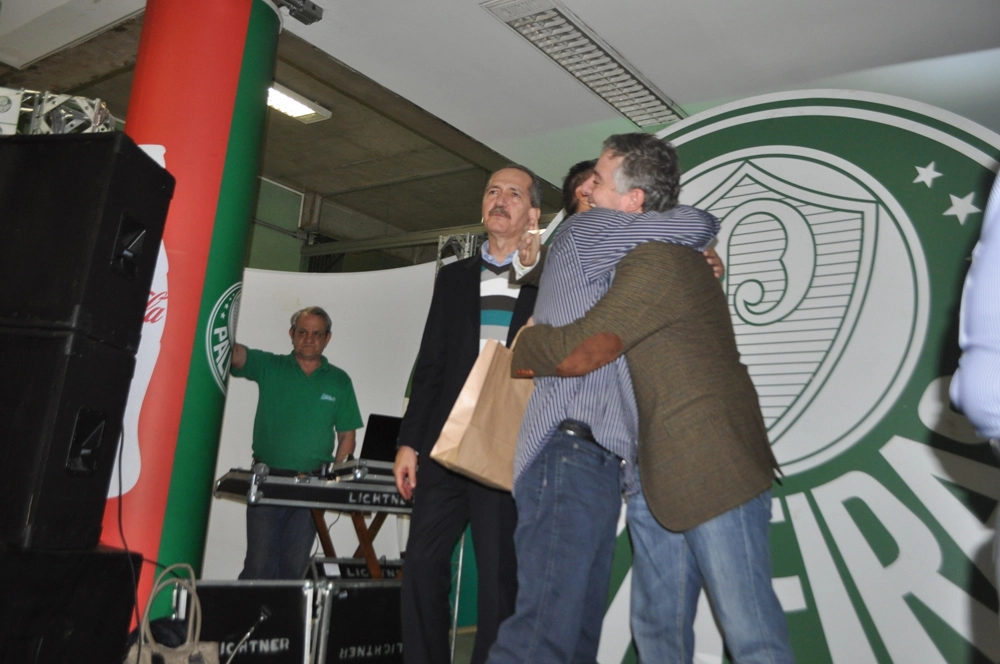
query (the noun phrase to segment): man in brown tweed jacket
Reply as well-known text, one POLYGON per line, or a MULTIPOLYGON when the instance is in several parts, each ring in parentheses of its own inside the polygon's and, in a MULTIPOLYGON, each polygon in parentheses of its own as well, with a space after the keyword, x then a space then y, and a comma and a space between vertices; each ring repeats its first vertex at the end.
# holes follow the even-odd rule
MULTIPOLYGON (((756 393, 745 366, 740 363, 725 295, 700 253, 682 246, 653 242, 637 246, 618 265, 611 290, 580 320, 560 328, 539 325, 523 329, 516 346, 513 367, 516 375, 582 376, 625 352, 634 387, 639 414, 639 463, 642 491, 628 498, 628 519, 634 554, 631 626, 641 661, 651 662, 692 662, 694 647, 693 622, 700 590, 705 586, 722 628, 725 643, 736 664, 793 662, 785 618, 771 585, 769 538, 771 487, 777 465, 769 445, 756 393)), ((589 194, 592 204, 625 212, 641 213, 647 196, 666 185, 675 202, 680 187, 675 153, 669 145, 645 133, 613 136, 606 141, 589 194), (649 169, 673 169, 667 176, 651 176, 649 169)))

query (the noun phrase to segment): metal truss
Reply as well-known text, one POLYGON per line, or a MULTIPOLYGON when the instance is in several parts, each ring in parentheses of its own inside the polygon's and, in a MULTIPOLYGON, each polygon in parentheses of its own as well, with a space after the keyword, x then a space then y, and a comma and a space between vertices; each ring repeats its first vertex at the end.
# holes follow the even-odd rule
POLYGON ((447 258, 452 257, 458 260, 470 257, 478 251, 485 238, 485 233, 462 233, 464 234, 444 235, 439 237, 438 246, 436 272, 444 265, 447 258))
POLYGON ((115 130, 117 120, 112 116, 105 103, 99 99, 88 99, 83 97, 0 87, 0 134, 63 134, 105 132, 115 130))

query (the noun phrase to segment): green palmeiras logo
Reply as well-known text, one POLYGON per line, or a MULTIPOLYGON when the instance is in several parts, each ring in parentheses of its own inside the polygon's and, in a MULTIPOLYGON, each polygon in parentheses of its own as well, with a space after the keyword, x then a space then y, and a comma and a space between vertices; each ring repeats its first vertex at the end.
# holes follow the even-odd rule
POLYGON ((205 347, 212 375, 218 387, 225 395, 231 360, 232 346, 234 342, 236 325, 238 318, 242 286, 242 282, 237 282, 228 288, 219 298, 212 309, 206 329, 205 342, 205 347))
MULTIPOLYGON (((739 349, 756 387, 774 451, 786 475, 776 488, 771 532, 774 584, 786 612, 798 660, 817 664, 979 662, 1000 661, 1000 639, 991 546, 1000 475, 986 446, 947 404, 947 387, 957 363, 957 317, 963 280, 1000 155, 1000 135, 936 108, 887 96, 841 91, 811 91, 760 97, 717 108, 667 128, 660 134, 676 146, 684 173, 682 202, 706 209, 723 220, 718 249, 728 266, 724 282, 739 349)), ((698 649, 705 662, 723 656, 698 649)))

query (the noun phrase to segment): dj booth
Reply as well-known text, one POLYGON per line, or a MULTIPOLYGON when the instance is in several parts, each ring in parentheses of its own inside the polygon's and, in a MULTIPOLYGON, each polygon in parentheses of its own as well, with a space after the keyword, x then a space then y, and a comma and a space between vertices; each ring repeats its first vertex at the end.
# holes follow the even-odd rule
MULTIPOLYGON (((336 559, 337 555, 327 530, 323 514, 327 511, 337 511, 349 514, 359 541, 359 547, 354 553, 354 558, 362 557, 367 565, 369 578, 378 579, 383 578, 380 565, 374 551, 373 541, 384 523, 387 514, 409 514, 412 510, 412 501, 406 500, 397 492, 394 483, 376 479, 378 472, 386 472, 379 462, 359 460, 333 465, 330 474, 316 475, 273 476, 264 464, 256 464, 253 470, 233 469, 216 482, 215 496, 247 502, 250 510, 256 505, 278 505, 311 508, 325 557, 336 559), (364 513, 376 513, 370 525, 365 522, 364 513)), ((391 465, 388 470, 391 479, 391 465)))
MULTIPOLYGON (((235 653, 233 664, 261 662, 272 664, 335 664, 360 661, 381 664, 397 664, 403 662, 400 617, 400 580, 345 580, 323 577, 323 557, 311 564, 311 579, 280 581, 200 581, 197 590, 202 610, 201 641, 219 642, 220 661, 224 662, 235 653)), ((175 599, 177 616, 186 617, 191 599, 182 591, 175 599)))
MULTIPOLYGON (((400 418, 370 415, 360 459, 328 465, 317 472, 305 474, 276 471, 259 462, 250 469, 232 469, 216 481, 215 496, 247 503, 249 510, 261 504, 311 508, 324 554, 313 559, 304 579, 283 581, 200 581, 197 587, 202 610, 202 641, 217 641, 220 645, 220 662, 236 653, 232 664, 263 662, 271 664, 316 664, 356 662, 394 664, 403 662, 400 617, 401 560, 378 560, 372 543, 388 514, 410 514, 413 505, 396 491, 392 466, 400 418), (327 510, 350 514, 360 545, 351 558, 338 558, 327 531, 324 514, 327 510), (370 524, 366 523, 365 514, 375 514, 370 524)), ((182 593, 175 598, 177 615, 186 616, 189 599, 182 593)))
POLYGON ((397 491, 392 470, 401 418, 375 414, 370 414, 360 458, 336 464, 328 464, 315 473, 297 473, 270 469, 266 464, 255 463, 252 469, 232 469, 216 482, 214 496, 247 503, 249 510, 258 505, 276 505, 310 508, 324 553, 327 558, 336 558, 337 554, 329 535, 324 516, 325 511, 335 511, 349 514, 360 544, 352 558, 363 558, 368 568, 368 578, 381 579, 383 575, 372 544, 388 514, 408 514, 412 512, 412 501, 403 498, 397 491), (375 515, 370 525, 364 519, 367 512, 375 515))

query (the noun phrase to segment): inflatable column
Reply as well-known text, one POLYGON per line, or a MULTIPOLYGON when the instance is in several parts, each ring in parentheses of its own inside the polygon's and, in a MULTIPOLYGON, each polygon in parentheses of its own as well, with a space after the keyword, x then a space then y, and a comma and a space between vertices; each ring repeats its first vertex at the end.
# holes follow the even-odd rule
MULTIPOLYGON (((244 257, 253 206, 268 90, 272 77, 281 16, 268 0, 148 0, 127 117, 126 132, 164 165, 177 179, 150 299, 126 416, 123 453, 113 479, 104 521, 103 542, 120 547, 122 532, 129 548, 161 563, 187 562, 200 569, 202 559, 244 257)), ((147 561, 140 582, 140 607, 146 598, 157 570, 147 561)))

